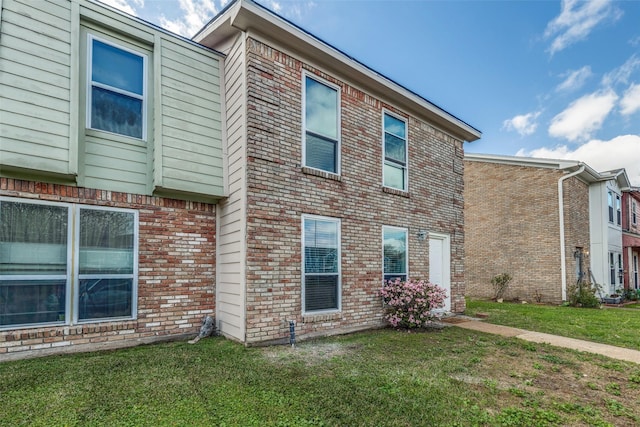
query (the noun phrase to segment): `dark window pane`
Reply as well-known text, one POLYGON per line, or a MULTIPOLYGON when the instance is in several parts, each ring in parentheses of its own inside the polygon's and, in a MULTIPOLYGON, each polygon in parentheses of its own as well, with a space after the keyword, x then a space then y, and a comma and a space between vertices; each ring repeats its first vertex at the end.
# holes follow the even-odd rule
POLYGON ((406 275, 392 274, 385 274, 384 276, 384 280, 385 282, 390 281, 395 281, 396 279, 400 279, 401 281, 405 281, 407 280, 406 275))
POLYGON ((80 280, 79 299, 79 320, 85 320, 118 317, 130 317, 132 314, 132 294, 133 288, 132 279, 86 279, 80 280))
POLYGON ((338 275, 323 276, 305 275, 305 311, 313 311, 337 309, 338 307, 338 275))
POLYGON ((115 88, 139 95, 143 95, 144 76, 144 61, 142 56, 118 48, 109 44, 104 43, 94 39, 92 47, 92 81, 98 82, 115 88))
POLYGON ((65 318, 66 286, 66 280, 6 280, 0 281, 0 326, 37 324, 64 322, 65 318))
POLYGON ((337 173, 337 160, 336 151, 337 143, 333 141, 308 133, 306 135, 306 150, 305 154, 306 166, 322 170, 333 173, 337 173))
POLYGON ((91 128, 97 129, 141 139, 143 131, 142 100, 97 87, 92 87, 91 116, 91 128))
POLYGON ((134 229, 135 224, 133 213, 102 210, 81 209, 80 224, 80 274, 133 274, 134 229))
POLYGON ((390 134, 385 133, 385 158, 388 159, 393 160, 403 165, 405 164, 406 160, 406 141, 390 134))
POLYGON ((67 262, 68 208, 59 206, 0 201, 0 274, 11 275, 53 275, 66 274, 67 262))

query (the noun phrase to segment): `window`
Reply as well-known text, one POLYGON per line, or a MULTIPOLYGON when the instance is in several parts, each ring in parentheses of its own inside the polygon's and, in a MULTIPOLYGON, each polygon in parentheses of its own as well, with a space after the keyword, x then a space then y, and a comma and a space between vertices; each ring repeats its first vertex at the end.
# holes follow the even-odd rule
POLYGON ((134 279, 134 234, 135 219, 132 212, 80 208, 80 219, 77 223, 79 240, 77 247, 79 253, 78 320, 84 320, 119 317, 132 317, 134 279))
POLYGON ((332 173, 339 174, 339 153, 340 149, 339 138, 340 131, 339 114, 339 93, 338 89, 305 75, 304 92, 304 106, 305 110, 304 123, 303 165, 312 168, 332 173))
POLYGON ((0 203, 0 328, 45 324, 65 324, 115 318, 133 318, 135 314, 137 289, 137 212, 119 209, 91 208, 64 204, 1 198, 0 203))
POLYGON ((384 226, 383 229, 383 275, 384 281, 394 280, 398 278, 405 282, 408 277, 408 243, 407 239, 408 235, 407 230, 403 228, 384 226))
POLYGON ((614 209, 613 192, 609 190, 607 193, 608 199, 608 206, 609 222, 613 223, 614 221, 614 209))
POLYGON ((616 195, 616 221, 617 226, 622 224, 622 220, 621 201, 621 196, 617 194, 616 195))
POLYGON ((616 277, 615 260, 614 253, 610 252, 609 255, 609 259, 610 279, 610 285, 614 286, 616 283, 616 277))
POLYGON ((622 254, 618 252, 617 257, 617 262, 618 272, 619 284, 622 285, 623 283, 623 272, 624 274, 623 261, 622 254))
POLYGON ((312 312, 340 310, 340 286, 341 270, 340 261, 341 257, 340 242, 340 219, 304 215, 303 220, 303 294, 303 312, 312 312))
POLYGON ((147 56, 137 52, 97 38, 89 33, 88 39, 87 114, 87 127, 112 133, 139 139, 146 139, 146 80, 147 56))
POLYGON ((383 117, 384 137, 384 153, 383 182, 384 186, 406 191, 407 187, 407 126, 405 121, 385 112, 383 117))
POLYGON ((632 205, 631 214, 632 224, 637 224, 637 204, 635 200, 632 200, 632 205))

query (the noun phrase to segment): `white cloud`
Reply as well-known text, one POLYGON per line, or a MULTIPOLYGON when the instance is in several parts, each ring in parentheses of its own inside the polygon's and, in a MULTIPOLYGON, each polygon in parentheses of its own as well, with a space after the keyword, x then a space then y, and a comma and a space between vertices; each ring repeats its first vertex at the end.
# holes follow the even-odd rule
POLYGON ((554 117, 548 130, 550 136, 564 138, 570 141, 583 141, 589 139, 593 133, 601 128, 605 119, 614 107, 618 97, 612 90, 605 90, 586 95, 578 99, 569 105, 569 107, 554 117))
POLYGON ((625 168, 631 182, 635 186, 640 186, 640 135, 622 135, 606 141, 594 139, 584 144, 573 150, 564 145, 553 148, 541 148, 528 151, 522 149, 515 155, 522 156, 543 158, 564 159, 570 159, 584 162, 594 169, 600 172, 618 169, 625 168))
POLYGON ((563 82, 556 87, 556 91, 572 91, 580 89, 586 81, 592 74, 590 66, 584 66, 577 70, 569 71, 561 76, 565 78, 563 82))
POLYGON ((630 115, 636 112, 640 111, 640 84, 632 84, 626 91, 623 96, 620 102, 620 110, 621 114, 626 115, 630 115))
POLYGON ((553 38, 550 46, 548 50, 552 55, 557 52, 562 50, 571 45, 586 38, 597 25, 607 20, 611 20, 615 21, 621 17, 622 13, 618 8, 614 6, 610 0, 589 0, 585 1, 573 0, 563 0, 561 6, 561 12, 556 18, 549 22, 544 34, 544 38, 553 38))
POLYGON ((212 18, 217 14, 218 10, 213 0, 179 0, 179 6, 183 14, 181 17, 173 20, 168 19, 163 15, 159 17, 159 22, 162 27, 168 30, 186 37, 192 37, 198 31, 212 18))
POLYGON ((617 84, 628 84, 632 75, 636 70, 640 69, 640 57, 634 53, 624 64, 608 73, 604 75, 602 81, 602 85, 606 87, 611 87, 617 84))
POLYGON ((99 1, 131 15, 137 16, 138 9, 142 9, 144 6, 144 0, 99 0, 99 1))
POLYGON ((536 121, 539 116, 542 113, 538 111, 516 116, 503 122, 503 129, 510 131, 515 131, 522 136, 530 135, 534 133, 538 125, 536 121))

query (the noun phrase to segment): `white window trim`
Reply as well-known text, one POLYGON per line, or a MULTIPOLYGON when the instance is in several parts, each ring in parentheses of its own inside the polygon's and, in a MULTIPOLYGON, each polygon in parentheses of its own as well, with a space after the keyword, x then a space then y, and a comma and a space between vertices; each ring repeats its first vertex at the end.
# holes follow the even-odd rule
POLYGON ((634 200, 632 200, 631 203, 631 220, 633 225, 636 225, 637 223, 637 214, 638 216, 637 202, 634 200))
POLYGON ((334 175, 341 176, 341 87, 304 70, 303 69, 302 76, 302 159, 302 166, 306 168, 317 170, 334 175), (307 165, 306 158, 306 135, 307 131, 306 126, 306 81, 307 77, 313 80, 337 91, 337 112, 336 123, 337 129, 336 152, 336 172, 331 172, 316 168, 307 165))
POLYGON ((87 276, 109 278, 132 278, 132 315, 122 317, 79 320, 79 305, 80 297, 79 292, 81 279, 79 270, 80 250, 79 242, 73 241, 75 259, 73 281, 73 297, 75 302, 73 306, 73 324, 80 324, 93 323, 106 321, 133 320, 137 319, 138 281, 139 230, 139 218, 138 211, 129 209, 108 207, 104 206, 76 205, 74 228, 75 235, 79 240, 80 232, 80 210, 100 210, 112 212, 121 212, 133 214, 134 220, 133 255, 133 272, 129 274, 83 275, 83 279, 87 276))
MULTIPOLYGON (((104 322, 110 322, 137 319, 139 242, 139 214, 137 210, 58 202, 53 202, 34 199, 25 199, 0 196, 0 201, 64 207, 67 211, 67 266, 65 275, 0 275, 0 280, 27 280, 62 279, 66 280, 65 295, 65 321, 41 323, 15 324, 4 326, 0 326, 0 330, 11 330, 50 326, 71 326, 77 324, 86 324, 104 322), (79 303, 79 255, 79 235, 80 209, 113 211, 132 213, 134 217, 134 239, 133 256, 134 267, 132 281, 132 316, 94 319, 78 321, 79 303)), ((129 278, 131 274, 123 275, 106 275, 110 278, 124 277, 129 278)))
POLYGON ((607 193, 607 210, 608 222, 612 224, 616 223, 615 222, 615 203, 614 192, 608 188, 607 193))
POLYGON ((406 250, 405 261, 406 280, 409 280, 410 276, 409 267, 409 232, 408 228, 394 226, 390 226, 382 225, 382 234, 381 238, 382 242, 382 280, 384 284, 384 278, 386 274, 384 267, 384 250, 385 230, 401 230, 405 232, 405 246, 406 250))
POLYGON ((615 197, 614 198, 615 208, 614 206, 615 218, 615 223, 618 227, 622 225, 622 199, 620 194, 614 193, 615 197))
MULTIPOLYGON (((66 274, 48 275, 4 275, 0 274, 0 280, 12 280, 21 281, 54 279, 65 280, 66 284, 65 289, 65 319, 69 320, 71 312, 71 279, 70 281, 73 252, 73 246, 72 242, 73 234, 74 209, 72 204, 60 202, 53 202, 34 199, 24 199, 0 196, 0 202, 4 201, 8 202, 63 207, 67 209, 67 259, 66 274)), ((48 326, 54 326, 67 325, 64 320, 59 322, 16 324, 0 326, 0 330, 9 330, 48 326)))
POLYGON ((302 285, 301 294, 302 315, 318 315, 330 313, 342 312, 342 287, 341 250, 342 246, 341 231, 341 219, 339 218, 307 214, 303 214, 301 217, 301 275, 302 273, 301 281, 302 285), (319 310, 307 311, 305 305, 305 290, 306 286, 305 281, 306 274, 305 267, 305 220, 318 220, 337 223, 337 231, 338 251, 337 255, 338 259, 338 271, 337 308, 335 309, 319 310))
POLYGON ((382 109, 381 124, 382 133, 381 131, 382 163, 382 185, 387 188, 407 192, 409 192, 409 126, 408 121, 406 118, 386 109, 382 109), (404 175, 405 189, 400 189, 385 185, 385 178, 384 174, 386 161, 385 148, 385 129, 384 118, 386 114, 405 123, 405 165, 403 171, 404 175))
POLYGON ((132 49, 104 38, 87 32, 86 81, 86 103, 85 107, 86 111, 86 128, 98 132, 103 132, 109 134, 141 141, 147 141, 148 115, 147 113, 148 109, 148 55, 140 51, 132 49), (99 87, 114 92, 142 100, 142 137, 139 138, 94 128, 93 129, 91 121, 92 87, 94 86, 99 87), (143 79, 142 96, 107 85, 92 81, 93 39, 100 42, 141 57, 143 60, 143 79))

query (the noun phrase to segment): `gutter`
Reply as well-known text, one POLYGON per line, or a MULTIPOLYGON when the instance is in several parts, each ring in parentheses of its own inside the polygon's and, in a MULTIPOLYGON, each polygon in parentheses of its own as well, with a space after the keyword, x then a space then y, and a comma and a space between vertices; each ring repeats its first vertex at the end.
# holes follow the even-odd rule
POLYGON ((567 301, 567 291, 566 268, 566 256, 565 237, 564 214, 563 189, 563 183, 565 180, 580 174, 585 170, 586 166, 583 162, 579 162, 580 168, 576 171, 564 176, 560 177, 558 181, 559 214, 560 232, 560 250, 561 272, 562 296, 563 301, 567 301))

